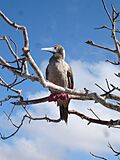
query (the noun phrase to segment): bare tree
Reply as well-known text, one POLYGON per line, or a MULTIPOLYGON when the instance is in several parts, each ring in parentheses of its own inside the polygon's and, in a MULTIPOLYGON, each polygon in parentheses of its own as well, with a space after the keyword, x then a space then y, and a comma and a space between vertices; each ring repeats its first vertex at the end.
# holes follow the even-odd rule
MULTIPOLYGON (((120 87, 109 83, 109 80, 106 79, 106 83, 108 90, 106 90, 97 84, 96 85, 104 92, 100 96, 98 93, 90 91, 89 88, 84 88, 84 90, 64 88, 56 85, 50 82, 45 79, 42 72, 32 57, 29 47, 29 39, 26 27, 21 25, 16 24, 16 23, 11 21, 1 10, 0 15, 5 22, 11 27, 22 32, 24 45, 22 49, 23 53, 21 57, 19 52, 18 54, 18 48, 16 42, 11 38, 8 39, 6 36, 0 37, 0 41, 5 41, 12 57, 12 61, 8 61, 0 55, 0 62, 1 68, 4 73, 8 72, 13 73, 14 80, 9 84, 5 79, 4 75, 0 77, 0 85, 10 91, 10 95, 8 95, 4 98, 0 100, 1 105, 3 106, 5 101, 10 103, 8 104, 13 106, 10 114, 5 113, 8 119, 11 123, 16 129, 14 132, 6 136, 0 133, 2 139, 6 139, 11 137, 17 133, 23 124, 25 119, 29 119, 29 123, 32 120, 45 120, 49 122, 59 123, 61 120, 60 118, 56 119, 53 119, 47 116, 41 117, 33 117, 28 111, 26 107, 28 105, 47 102, 45 101, 51 102, 50 96, 42 97, 38 99, 30 100, 25 100, 22 90, 24 88, 16 89, 20 85, 26 81, 37 82, 41 84, 45 88, 55 89, 56 91, 65 93, 69 99, 75 100, 73 99, 88 101, 93 101, 111 110, 116 110, 114 111, 120 112, 120 96, 118 96, 120 91, 120 87), (13 111, 15 106, 20 106, 24 109, 25 113, 22 118, 19 125, 16 125, 13 121, 11 117, 13 111), (33 68, 34 74, 30 73, 33 68), (110 101, 114 99, 114 102, 110 101), (14 44, 14 50, 13 46, 14 44), (28 67, 29 64, 29 69, 28 67)), ((105 0, 101 0, 105 11, 110 22, 110 27, 105 25, 95 29, 106 29, 111 32, 111 34, 115 48, 110 48, 103 45, 97 44, 89 39, 86 43, 92 46, 106 50, 112 53, 117 57, 117 61, 113 62, 109 60, 106 61, 115 65, 120 65, 120 43, 117 37, 120 32, 116 25, 119 21, 120 12, 116 11, 115 7, 112 4, 112 16, 109 12, 104 1, 105 0)), ((100 119, 98 115, 91 109, 89 110, 94 114, 95 118, 90 117, 81 113, 75 110, 68 110, 69 116, 72 114, 81 118, 82 119, 86 120, 89 124, 94 123, 107 126, 108 127, 120 127, 120 119, 112 120, 113 119, 107 120, 100 119)), ((120 78, 120 73, 116 73, 113 76, 120 78)), ((53 101, 58 101, 56 100, 61 97, 56 97, 53 101)))

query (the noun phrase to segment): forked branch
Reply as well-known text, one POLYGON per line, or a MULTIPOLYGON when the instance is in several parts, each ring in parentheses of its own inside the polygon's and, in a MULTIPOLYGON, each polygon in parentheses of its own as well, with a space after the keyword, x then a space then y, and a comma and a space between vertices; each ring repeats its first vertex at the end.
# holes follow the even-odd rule
MULTIPOLYGON (((49 118, 48 116, 40 117, 32 117, 27 110, 27 114, 24 115, 19 125, 17 125, 14 123, 13 122, 11 118, 9 117, 8 119, 11 123, 16 129, 13 133, 7 136, 3 136, 1 132, 0 135, 3 140, 4 140, 9 138, 15 135, 20 129, 23 125, 26 118, 29 120, 29 124, 32 120, 37 121, 42 121, 44 120, 48 122, 58 123, 62 121, 61 120, 60 118, 56 119, 49 118)), ((84 120, 88 121, 88 125, 92 123, 97 124, 108 126, 109 128, 111 127, 115 127, 120 125, 120 121, 119 119, 117 120, 112 120, 108 121, 104 120, 96 119, 89 117, 77 111, 73 110, 69 110, 68 113, 74 115, 76 115, 77 116, 83 120, 84 120)))
POLYGON ((117 37, 116 33, 120 33, 120 32, 117 28, 116 30, 116 24, 118 21, 118 17, 119 19, 120 12, 118 12, 116 11, 114 6, 112 4, 112 14, 111 16, 107 8, 104 0, 102 0, 102 3, 105 11, 109 20, 110 20, 111 26, 112 27, 105 26, 105 25, 101 27, 95 28, 98 29, 104 29, 104 28, 109 30, 110 32, 111 30, 111 35, 114 43, 115 49, 112 49, 108 47, 106 47, 103 45, 101 45, 97 44, 90 40, 86 42, 88 44, 92 46, 106 50, 116 54, 118 58, 118 62, 120 65, 120 43, 117 37))

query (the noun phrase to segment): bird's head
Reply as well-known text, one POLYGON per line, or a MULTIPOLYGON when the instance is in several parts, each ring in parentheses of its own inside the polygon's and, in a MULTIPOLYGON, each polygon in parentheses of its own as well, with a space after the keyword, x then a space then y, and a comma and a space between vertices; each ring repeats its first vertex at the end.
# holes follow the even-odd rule
POLYGON ((53 53, 53 55, 54 57, 59 58, 65 59, 65 52, 64 48, 60 45, 56 44, 58 45, 53 46, 55 47, 45 48, 41 48, 41 50, 46 51, 53 53))

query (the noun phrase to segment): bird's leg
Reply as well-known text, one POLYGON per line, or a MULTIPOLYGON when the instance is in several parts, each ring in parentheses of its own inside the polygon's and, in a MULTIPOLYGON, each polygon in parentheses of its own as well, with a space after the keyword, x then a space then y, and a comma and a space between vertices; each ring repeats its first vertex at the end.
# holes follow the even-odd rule
POLYGON ((60 92, 62 93, 52 93, 48 98, 48 100, 49 102, 54 101, 55 102, 60 99, 61 100, 67 100, 71 97, 66 93, 60 92))

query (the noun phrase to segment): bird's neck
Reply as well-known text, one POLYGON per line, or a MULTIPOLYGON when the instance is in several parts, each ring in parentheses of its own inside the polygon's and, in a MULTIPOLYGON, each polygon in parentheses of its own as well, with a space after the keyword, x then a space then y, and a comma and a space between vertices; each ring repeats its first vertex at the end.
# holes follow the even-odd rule
POLYGON ((63 57, 62 56, 58 56, 54 55, 50 58, 50 61, 64 61, 63 57))

